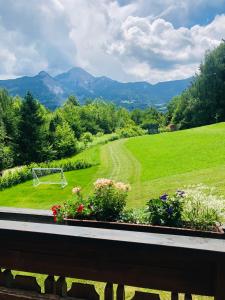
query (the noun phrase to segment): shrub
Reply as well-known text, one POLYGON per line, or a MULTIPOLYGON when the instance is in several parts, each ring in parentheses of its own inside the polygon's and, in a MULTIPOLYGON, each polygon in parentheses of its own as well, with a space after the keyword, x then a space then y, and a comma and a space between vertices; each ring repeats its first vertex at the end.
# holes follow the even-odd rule
POLYGON ((206 230, 214 230, 216 226, 221 225, 225 220, 225 201, 223 198, 219 197, 213 193, 213 189, 209 189, 209 188, 202 185, 190 187, 185 190, 185 201, 184 201, 182 217, 186 225, 186 226, 197 229, 206 230))
POLYGON ((116 129, 116 133, 119 137, 120 138, 127 138, 132 137, 139 136, 143 135, 147 133, 147 131, 143 129, 138 126, 132 125, 134 126, 132 126, 121 128, 117 130, 116 129))
POLYGON ((157 122, 151 121, 153 122, 145 122, 140 126, 144 129, 147 130, 148 134, 155 134, 159 133, 159 124, 157 122))
POLYGON ((119 220, 119 218, 126 204, 126 200, 128 192, 130 188, 129 186, 121 182, 115 182, 109 179, 99 179, 94 183, 95 188, 94 195, 90 198, 93 205, 94 209, 95 216, 97 220, 108 221, 115 221, 119 220))
POLYGON ((182 219, 183 197, 183 192, 178 191, 175 195, 171 196, 170 196, 166 194, 162 195, 160 198, 152 199, 147 203, 149 215, 149 222, 154 225, 158 225, 171 226, 178 227, 182 225, 182 219))
POLYGON ((93 142, 93 136, 90 132, 86 132, 84 133, 83 133, 81 137, 81 141, 86 145, 89 143, 93 142))
POLYGON ((96 137, 102 137, 104 134, 104 132, 100 131, 98 133, 97 131, 96 137))

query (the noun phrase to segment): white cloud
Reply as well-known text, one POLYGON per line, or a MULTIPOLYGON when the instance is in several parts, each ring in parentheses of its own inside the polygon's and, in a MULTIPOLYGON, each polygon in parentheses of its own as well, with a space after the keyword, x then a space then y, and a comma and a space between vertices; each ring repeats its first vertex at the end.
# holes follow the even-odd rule
POLYGON ((175 29, 171 23, 161 19, 157 19, 152 21, 147 17, 137 17, 129 16, 122 24, 120 30, 120 39, 113 39, 108 47, 108 52, 113 56, 117 55, 121 61, 132 61, 133 66, 126 69, 127 72, 133 75, 136 74, 137 78, 149 80, 154 83, 163 79, 171 79, 182 78, 193 75, 197 70, 199 64, 203 58, 207 49, 212 49, 218 45, 224 35, 225 23, 225 15, 221 15, 216 17, 213 22, 206 26, 194 26, 189 29, 182 27, 175 29), (143 73, 141 73, 141 66, 143 66, 143 73), (149 71, 146 70, 148 66, 149 71), (135 72, 136 69, 140 71, 135 72))
MULTIPOLYGON (((225 19, 224 15, 217 16, 211 23, 205 26, 180 27, 171 20, 186 19, 190 17, 191 6, 199 7, 205 3, 201 0, 160 0, 156 1, 150 0, 124 1, 122 6, 115 0, 17 0, 0 0, 0 57, 1 61, 0 68, 0 78, 6 78, 24 75, 33 75, 43 69, 53 74, 66 70, 74 66, 79 66, 96 75, 104 75, 123 81, 146 80, 152 82, 174 79, 184 78, 194 74, 206 50, 217 46, 224 35, 225 19)), ((225 0, 214 0, 218 5, 225 0)))

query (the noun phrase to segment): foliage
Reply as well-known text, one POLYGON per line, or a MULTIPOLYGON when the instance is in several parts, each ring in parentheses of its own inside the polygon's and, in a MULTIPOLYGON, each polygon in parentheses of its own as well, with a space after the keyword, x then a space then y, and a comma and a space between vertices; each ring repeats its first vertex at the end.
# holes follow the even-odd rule
POLYGON ((158 133, 159 126, 160 127, 161 127, 165 126, 166 122, 164 114, 160 112, 155 108, 154 107, 150 107, 144 110, 136 109, 131 112, 131 117, 134 122, 141 127, 141 128, 146 129, 149 134, 153 134, 158 133))
POLYGON ((150 223, 154 225, 161 225, 179 227, 187 227, 192 229, 209 230, 213 231, 225 221, 225 200, 221 197, 216 196, 211 189, 202 185, 191 186, 183 191, 178 190, 175 195, 171 196, 165 194, 156 199, 152 199, 148 202, 149 218, 150 223))
POLYGON ((149 217, 149 222, 154 225, 172 226, 177 227, 178 227, 182 225, 182 216, 183 196, 183 192, 179 191, 177 193, 171 196, 170 197, 167 193, 158 198, 149 200, 147 204, 148 205, 149 217))
POLYGON ((56 153, 56 157, 60 159, 61 158, 65 157, 70 156, 78 152, 78 145, 77 140, 74 136, 73 132, 69 125, 66 121, 63 121, 62 124, 58 124, 56 127, 53 139, 53 149, 54 149, 56 153))
POLYGON ((53 213, 55 223, 56 222, 61 222, 65 219, 83 219, 81 220, 87 219, 91 219, 94 214, 93 206, 89 203, 89 201, 84 199, 81 193, 81 189, 80 187, 76 187, 72 189, 72 193, 75 195, 75 199, 70 199, 63 203, 63 205, 54 205, 51 209, 53 213))
POLYGON ((146 134, 146 133, 147 132, 138 126, 133 126, 135 125, 127 127, 126 127, 118 129, 116 132, 116 133, 119 137, 120 138, 127 138, 131 137, 140 136, 146 134))
MULTIPOLYGON (((89 143, 93 142, 93 136, 90 132, 86 132, 82 134, 81 139, 84 143, 86 145, 89 143)), ((99 138, 99 134, 98 132, 98 136, 99 138)))
POLYGON ((119 220, 121 214, 126 204, 127 193, 129 189, 129 185, 127 185, 121 182, 115 182, 109 179, 98 179, 94 185, 94 193, 86 199, 83 198, 80 187, 76 187, 72 189, 72 193, 75 194, 75 199, 71 199, 65 202, 64 202, 62 206, 54 205, 52 208, 54 219, 59 222, 65 218, 82 219, 92 219, 104 221, 115 221, 119 220))
POLYGON ((126 204, 127 194, 130 188, 129 186, 121 182, 116 182, 112 180, 108 179, 98 179, 94 185, 95 188, 93 196, 91 197, 91 201, 93 205, 95 213, 96 220, 109 221, 114 221, 118 220, 126 204))
POLYGON ((20 154, 19 159, 20 163, 24 163, 26 164, 32 162, 38 162, 42 160, 42 148, 44 144, 46 136, 44 134, 43 128, 44 122, 44 118, 42 113, 42 109, 40 103, 34 99, 30 93, 28 92, 24 99, 22 103, 20 112, 21 116, 19 123, 19 134, 18 138, 19 152, 20 154))
POLYGON ((225 221, 225 201, 223 197, 219 197, 214 193, 213 189, 209 189, 209 188, 203 185, 199 185, 197 186, 192 186, 185 189, 185 199, 183 209, 182 217, 187 226, 198 229, 205 230, 212 230, 215 226, 223 224, 225 221))
POLYGON ((179 190, 173 195, 164 194, 158 198, 152 199, 147 202, 147 207, 136 209, 125 209, 127 193, 129 189, 129 185, 108 179, 98 179, 94 184, 94 193, 87 198, 83 198, 80 187, 74 187, 71 192, 75 195, 75 199, 70 199, 66 201, 61 205, 53 205, 52 210, 55 222, 61 222, 65 219, 91 219, 101 221, 115 221, 124 223, 141 224, 147 224, 174 227, 180 227, 205 230, 216 230, 217 226, 222 224, 225 220, 225 201, 223 198, 213 195, 212 191, 206 187, 201 185, 187 188, 183 191, 179 190))
POLYGON ((92 100, 81 106, 75 96, 70 96, 61 107, 52 112, 49 111, 42 105, 28 92, 24 99, 9 96, 6 90, 0 90, 0 139, 1 143, 0 148, 0 166, 1 170, 11 167, 36 162, 50 161, 70 156, 83 150, 92 143, 96 136, 118 132, 111 139, 117 139, 123 137, 142 135, 145 132, 132 119, 132 114, 124 108, 120 108, 111 103, 106 102, 101 99, 92 100))
POLYGON ((134 209, 127 209, 122 212, 120 216, 120 222, 126 223, 141 224, 149 224, 149 213, 146 208, 138 208, 134 209))
POLYGON ((225 91, 225 44, 223 41, 219 46, 212 51, 206 53, 203 63, 200 66, 200 73, 196 75, 190 87, 180 95, 173 98, 173 100, 168 104, 167 123, 171 122, 177 124, 180 129, 183 129, 210 124, 218 122, 225 121, 225 97, 224 99, 225 91))

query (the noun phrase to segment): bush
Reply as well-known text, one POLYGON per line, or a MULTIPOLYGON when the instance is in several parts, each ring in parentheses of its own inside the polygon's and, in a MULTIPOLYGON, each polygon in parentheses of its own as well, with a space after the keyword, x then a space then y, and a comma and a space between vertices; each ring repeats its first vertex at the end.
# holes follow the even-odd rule
POLYGON ((102 137, 104 134, 104 132, 100 131, 98 133, 97 131, 96 137, 102 137))
POLYGON ((155 134, 159 133, 159 124, 156 122, 145 122, 140 126, 144 129, 147 130, 148 134, 155 134))
POLYGON ((183 209, 182 217, 186 225, 186 226, 197 229, 206 230, 214 230, 215 227, 222 224, 225 220, 225 201, 223 198, 219 197, 213 193, 213 190, 201 185, 197 185, 199 186, 190 187, 185 190, 185 199, 183 209))
POLYGON ((99 179, 94 183, 95 188, 94 195, 90 198, 93 205, 94 209, 95 216, 97 220, 106 221, 117 221, 125 207, 126 203, 127 194, 129 190, 129 186, 121 182, 115 182, 109 179, 99 179))
POLYGON ((140 136, 148 133, 147 132, 147 131, 143 129, 138 126, 130 126, 128 127, 121 128, 117 130, 116 129, 116 133, 119 137, 120 138, 127 138, 131 137, 140 136))
POLYGON ((147 203, 148 207, 149 217, 149 222, 154 225, 172 226, 177 227, 181 226, 182 224, 182 220, 183 198, 183 192, 179 192, 172 196, 170 196, 166 194, 162 195, 160 198, 152 199, 147 203))
POLYGON ((84 133, 83 133, 81 137, 81 141, 86 145, 89 143, 93 142, 93 136, 90 132, 86 132, 84 133))

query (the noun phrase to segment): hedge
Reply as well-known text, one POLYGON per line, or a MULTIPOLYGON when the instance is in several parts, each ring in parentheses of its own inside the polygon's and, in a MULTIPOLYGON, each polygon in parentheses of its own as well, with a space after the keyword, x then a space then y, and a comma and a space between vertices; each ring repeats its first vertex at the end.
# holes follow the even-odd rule
POLYGON ((75 161, 70 159, 65 160, 64 158, 62 161, 56 161, 41 163, 31 163, 33 164, 23 166, 19 168, 7 171, 8 172, 1 177, 0 178, 0 190, 2 190, 24 182, 32 179, 33 178, 32 173, 32 168, 63 168, 63 171, 69 171, 88 168, 92 166, 92 164, 83 160, 79 161, 75 161))

